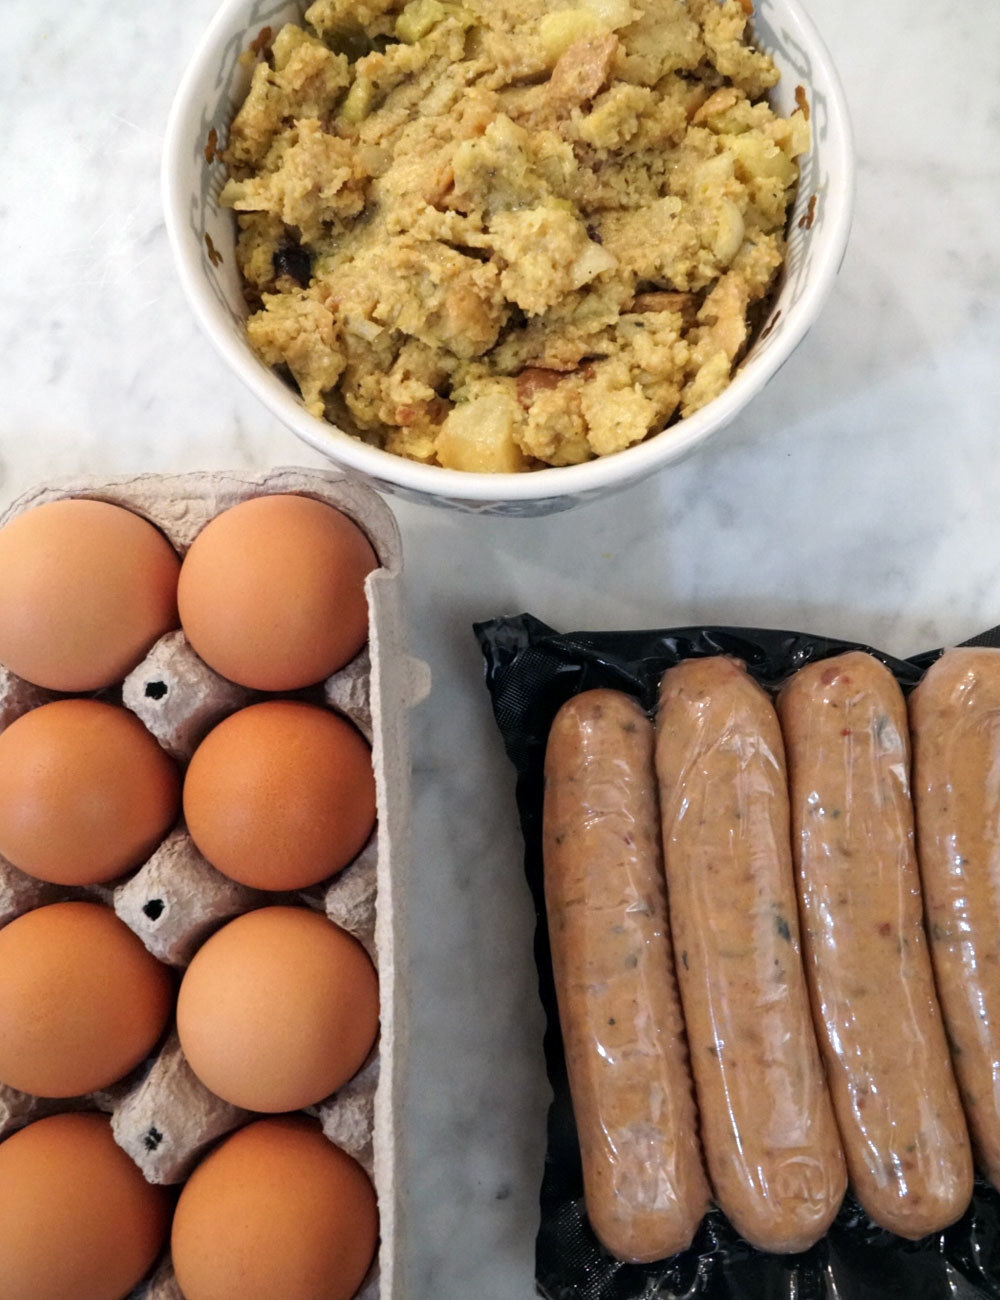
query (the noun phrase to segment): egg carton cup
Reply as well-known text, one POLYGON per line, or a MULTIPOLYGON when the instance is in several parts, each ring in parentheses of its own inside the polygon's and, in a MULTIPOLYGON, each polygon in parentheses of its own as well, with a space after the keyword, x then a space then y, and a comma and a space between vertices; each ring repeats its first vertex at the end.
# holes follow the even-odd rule
MULTIPOLYGON (((353 519, 368 536, 382 565, 365 580, 370 614, 370 642, 353 661, 316 688, 293 694, 346 715, 372 744, 378 811, 377 829, 356 859, 336 877, 312 889, 284 895, 252 890, 219 873, 198 851, 181 821, 142 866, 119 881, 89 888, 65 888, 36 881, 0 857, 0 927, 34 908, 63 899, 89 899, 110 904, 156 958, 182 972, 204 941, 228 920, 260 906, 295 902, 322 912, 361 941, 378 968, 380 987, 380 1038, 363 1069, 333 1096, 310 1110, 328 1139, 357 1159, 374 1179, 380 1207, 381 1241, 378 1259, 359 1295, 362 1300, 400 1300, 402 1283, 393 1248, 403 1233, 398 1174, 401 1138, 394 1118, 401 1114, 405 1073, 407 961, 395 920, 407 864, 409 793, 408 710, 429 691, 429 671, 406 653, 400 589, 401 545, 394 518, 377 493, 337 472, 288 468, 262 473, 217 472, 73 480, 28 491, 0 517, 0 524, 46 501, 85 496, 129 508, 159 528, 182 557, 203 527, 220 512, 260 494, 295 493, 327 503, 353 519)), ((98 1109, 109 1114, 117 1141, 153 1184, 181 1184, 210 1146, 254 1116, 217 1098, 193 1075, 172 1025, 155 1055, 112 1089, 69 1100, 41 1099, 0 1084, 0 1138, 36 1119, 68 1109, 98 1109)), ((100 695, 131 710, 183 767, 208 731, 227 715, 264 697, 220 677, 195 654, 180 630, 164 635, 121 684, 100 695)), ((32 709, 60 696, 38 688, 0 667, 0 731, 32 709)), ((183 1300, 167 1256, 131 1300, 183 1300)))

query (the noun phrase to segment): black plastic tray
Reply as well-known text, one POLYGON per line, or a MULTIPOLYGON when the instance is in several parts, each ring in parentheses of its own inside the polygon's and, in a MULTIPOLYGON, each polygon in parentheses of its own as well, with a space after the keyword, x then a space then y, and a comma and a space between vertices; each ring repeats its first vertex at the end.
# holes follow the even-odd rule
MULTIPOLYGON (((707 1214, 690 1249, 668 1260, 648 1265, 625 1265, 605 1252, 591 1231, 584 1210, 581 1167, 555 999, 544 904, 541 844, 544 751, 551 722, 560 706, 575 693, 597 687, 617 688, 633 695, 652 713, 661 674, 684 658, 728 654, 740 657, 763 687, 773 690, 804 664, 856 648, 871 652, 891 669, 905 691, 910 691, 941 650, 899 660, 869 646, 796 632, 716 627, 560 635, 528 613, 476 625, 496 720, 517 775, 517 801, 525 843, 525 870, 536 908, 535 957, 546 1024, 544 1047, 548 1076, 553 1089, 541 1199, 541 1222, 536 1245, 536 1281, 539 1294, 551 1300, 690 1300, 922 1300, 1000 1298, 1000 1194, 978 1179, 970 1209, 955 1226, 914 1244, 874 1226, 850 1193, 827 1236, 803 1255, 779 1256, 760 1253, 741 1239, 716 1208, 707 1214)), ((1000 629, 993 629, 963 644, 1000 646, 1000 629)))

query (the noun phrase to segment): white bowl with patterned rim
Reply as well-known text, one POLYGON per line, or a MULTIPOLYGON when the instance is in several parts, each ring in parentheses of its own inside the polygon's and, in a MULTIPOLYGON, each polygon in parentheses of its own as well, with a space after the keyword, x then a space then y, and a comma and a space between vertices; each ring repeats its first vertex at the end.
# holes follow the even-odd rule
POLYGON ((854 162, 851 128, 842 87, 829 54, 814 25, 795 0, 758 0, 754 20, 755 43, 773 57, 782 74, 771 101, 783 115, 795 110, 797 87, 803 87, 810 107, 814 141, 811 153, 802 160, 802 176, 790 222, 787 261, 768 316, 727 390, 696 413, 622 452, 577 465, 503 474, 473 473, 416 463, 380 450, 308 412, 295 392, 253 354, 245 333, 246 305, 235 260, 235 222, 232 212, 217 203, 225 175, 222 164, 206 159, 206 144, 213 128, 222 140, 249 86, 249 72, 240 57, 262 28, 300 20, 306 4, 287 0, 224 0, 191 60, 173 103, 164 145, 162 181, 167 226, 181 281, 197 318, 219 352, 257 397, 301 439, 376 488, 408 498, 477 513, 533 515, 559 511, 627 486, 684 457, 732 421, 788 359, 816 319, 830 291, 845 252, 853 210, 854 162))

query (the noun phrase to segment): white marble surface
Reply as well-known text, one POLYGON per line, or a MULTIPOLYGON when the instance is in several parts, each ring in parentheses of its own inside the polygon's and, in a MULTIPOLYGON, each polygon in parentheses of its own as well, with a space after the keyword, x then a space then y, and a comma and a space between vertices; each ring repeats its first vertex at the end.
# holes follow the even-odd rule
MULTIPOLYGON (((527 608, 559 627, 634 627, 709 621, 789 626, 866 639, 894 652, 910 653, 1000 623, 1000 236, 996 215, 1000 194, 1000 6, 960 0, 950 6, 807 0, 841 67, 854 117, 860 163, 857 217, 845 268, 820 324, 762 397, 704 454, 614 499, 542 521, 469 518, 402 504, 412 644, 434 669, 435 691, 415 717, 416 802, 411 910, 413 1065, 409 1111, 409 1300, 525 1300, 532 1292, 532 1257, 546 1098, 531 951, 532 917, 521 874, 511 779, 488 711, 471 621, 527 608)), ((321 462, 242 391, 200 339, 174 279, 157 197, 158 148, 172 90, 215 0, 175 0, 163 5, 38 0, 3 6, 4 73, 0 110, 0 503, 35 481, 75 473, 321 462)))

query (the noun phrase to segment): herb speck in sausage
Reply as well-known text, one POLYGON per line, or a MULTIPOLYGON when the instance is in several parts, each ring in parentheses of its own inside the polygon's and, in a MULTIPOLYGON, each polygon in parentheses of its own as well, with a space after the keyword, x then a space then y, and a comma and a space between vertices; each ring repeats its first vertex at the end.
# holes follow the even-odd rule
POLYGON ((791 937, 790 927, 786 919, 780 913, 775 916, 776 929, 779 937, 786 941, 790 941, 791 937))

